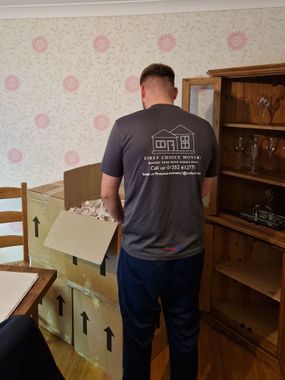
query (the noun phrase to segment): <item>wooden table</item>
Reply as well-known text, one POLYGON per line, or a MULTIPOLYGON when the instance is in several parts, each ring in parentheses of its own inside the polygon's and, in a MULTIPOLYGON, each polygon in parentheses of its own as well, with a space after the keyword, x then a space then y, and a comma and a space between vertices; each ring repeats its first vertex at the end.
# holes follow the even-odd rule
POLYGON ((6 265, 0 265, 0 271, 22 272, 33 273, 37 273, 39 276, 37 280, 32 287, 24 297, 11 315, 31 315, 36 322, 38 322, 38 305, 55 280, 57 276, 57 270, 37 268, 25 266, 21 266, 5 264, 6 265))

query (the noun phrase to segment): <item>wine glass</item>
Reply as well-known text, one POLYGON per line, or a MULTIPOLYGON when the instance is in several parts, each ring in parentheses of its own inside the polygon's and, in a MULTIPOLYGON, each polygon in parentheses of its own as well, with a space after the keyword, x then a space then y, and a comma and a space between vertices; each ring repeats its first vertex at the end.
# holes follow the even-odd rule
POLYGON ((264 148, 268 153, 269 159, 269 170, 272 170, 272 156, 273 154, 276 150, 278 144, 278 140, 277 139, 273 137, 269 137, 266 141, 265 139, 264 148))
POLYGON ((262 95, 258 100, 258 105, 260 112, 260 123, 263 124, 272 124, 274 115, 279 108, 281 104, 281 100, 284 98, 281 96, 275 96, 277 95, 270 96, 262 95))
POLYGON ((242 154, 245 148, 244 139, 242 136, 239 136, 235 142, 234 147, 235 152, 236 150, 238 157, 237 155, 236 169, 240 170, 242 166, 242 154))
POLYGON ((264 95, 262 95, 258 100, 258 104, 260 115, 260 123, 263 124, 267 124, 272 121, 271 120, 272 99, 272 97, 264 95))
POLYGON ((270 122, 272 125, 273 121, 273 117, 276 112, 280 107, 281 105, 281 100, 284 98, 281 96, 272 96, 271 99, 271 107, 269 111, 270 113, 270 122))
POLYGON ((250 157, 251 161, 250 174, 256 174, 257 172, 257 160, 259 153, 259 145, 257 136, 253 136, 252 139, 250 146, 250 157))

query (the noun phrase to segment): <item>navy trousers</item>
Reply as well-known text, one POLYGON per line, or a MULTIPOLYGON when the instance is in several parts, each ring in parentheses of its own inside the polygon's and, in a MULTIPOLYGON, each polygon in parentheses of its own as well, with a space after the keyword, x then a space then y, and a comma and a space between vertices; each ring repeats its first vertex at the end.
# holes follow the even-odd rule
POLYGON ((151 261, 134 258, 122 249, 121 250, 118 267, 118 277, 119 299, 123 323, 123 380, 150 380, 151 353, 152 341, 157 321, 162 307, 167 329, 170 357, 171 380, 196 380, 198 369, 198 355, 199 315, 198 301, 201 275, 203 263, 203 252, 187 258, 168 261, 151 261))
POLYGON ((0 380, 65 380, 57 367, 52 355, 46 342, 35 322, 28 316, 21 315, 8 318, 0 324, 0 380))

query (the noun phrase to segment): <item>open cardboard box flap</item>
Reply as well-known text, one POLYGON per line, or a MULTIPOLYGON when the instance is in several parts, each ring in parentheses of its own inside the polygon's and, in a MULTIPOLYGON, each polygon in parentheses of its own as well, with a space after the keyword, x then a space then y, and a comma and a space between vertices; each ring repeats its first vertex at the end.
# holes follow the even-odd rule
POLYGON ((82 202, 88 200, 95 200, 101 198, 101 182, 102 174, 100 170, 101 164, 97 163, 98 164, 87 165, 66 171, 64 173, 64 201, 65 209, 67 210, 70 208, 75 206, 80 207, 82 202))
MULTIPOLYGON (((113 222, 98 220, 90 216, 74 213, 62 210, 51 228, 44 242, 45 246, 94 263, 100 265, 103 260, 113 236, 117 228, 117 224, 113 222)), ((81 207, 82 201, 100 199, 100 195, 101 179, 102 175, 100 169, 101 163, 88 165, 69 170, 64 173, 64 205, 66 210, 74 206, 81 207)))
POLYGON ((92 217, 80 214, 74 214, 68 211, 62 210, 52 226, 43 244, 48 247, 68 254, 94 263, 98 265, 101 265, 113 236, 117 228, 117 224, 112 222, 98 220, 92 217))

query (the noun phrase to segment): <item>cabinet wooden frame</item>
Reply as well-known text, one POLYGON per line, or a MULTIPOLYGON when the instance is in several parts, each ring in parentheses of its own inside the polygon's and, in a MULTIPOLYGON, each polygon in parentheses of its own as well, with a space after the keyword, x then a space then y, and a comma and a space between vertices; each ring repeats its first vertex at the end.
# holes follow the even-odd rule
MULTIPOLYGON (((214 129, 217 140, 219 140, 220 116, 220 104, 221 82, 221 78, 187 78, 182 80, 182 107, 186 112, 191 112, 191 90, 193 86, 198 89, 202 89, 202 91, 208 88, 211 88, 213 92, 212 105, 212 120, 209 121, 214 129)), ((211 295, 212 273, 212 254, 205 255, 204 266, 202 276, 200 296, 200 308, 202 311, 209 312, 211 308, 211 295)), ((205 208, 205 215, 215 215, 217 211, 217 186, 218 188, 217 177, 213 184, 211 194, 208 205, 205 208)), ((213 231, 212 225, 205 225, 205 241, 206 245, 205 250, 209 253, 212 247, 213 231)))
POLYGON ((206 247, 205 256, 206 270, 202 280, 201 297, 205 320, 253 352, 285 376, 285 230, 276 230, 241 218, 240 212, 255 210, 255 206, 270 207, 278 215, 285 216, 285 63, 209 70, 207 78, 189 78, 183 80, 182 108, 190 112, 192 86, 210 86, 214 88, 212 123, 219 143, 220 155, 219 173, 214 190, 211 194, 210 209, 205 211, 206 225, 206 247), (253 158, 251 145, 254 138, 258 145, 257 164, 253 158), (270 203, 266 198, 268 193, 272 194, 270 203), (236 146, 238 141, 243 144, 242 148, 236 146), (265 100, 268 108, 262 109, 265 100))
MULTIPOLYGON (((182 80, 182 107, 186 112, 191 112, 191 89, 193 86, 204 89, 212 88, 213 92, 212 115, 212 119, 210 122, 215 132, 216 137, 219 142, 220 118, 220 105, 221 83, 221 78, 186 78, 182 80)), ((217 179, 215 179, 212 190, 208 207, 205 207, 205 213, 214 215, 217 211, 217 202, 216 204, 217 196, 217 189, 218 185, 217 183, 217 179)))

